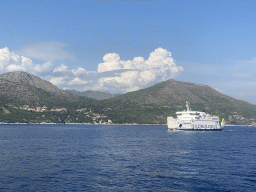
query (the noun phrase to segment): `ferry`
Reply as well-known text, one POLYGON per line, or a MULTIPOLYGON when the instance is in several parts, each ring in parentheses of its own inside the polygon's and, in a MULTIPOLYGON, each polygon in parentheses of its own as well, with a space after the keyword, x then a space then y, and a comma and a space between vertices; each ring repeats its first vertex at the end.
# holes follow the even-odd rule
POLYGON ((186 101, 186 106, 187 110, 184 111, 180 111, 176 112, 177 118, 169 117, 167 117, 167 121, 168 129, 173 130, 173 129, 180 130, 194 130, 198 131, 203 130, 201 131, 206 131, 210 130, 211 131, 215 131, 222 130, 225 124, 224 117, 220 123, 220 118, 217 116, 212 116, 204 112, 198 111, 192 111, 189 107, 189 103, 190 102, 186 101))

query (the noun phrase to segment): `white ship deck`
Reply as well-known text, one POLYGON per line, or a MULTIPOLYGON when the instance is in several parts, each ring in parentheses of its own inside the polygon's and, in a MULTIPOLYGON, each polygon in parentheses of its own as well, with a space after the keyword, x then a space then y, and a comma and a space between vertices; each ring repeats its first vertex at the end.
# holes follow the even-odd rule
POLYGON ((220 125, 220 120, 218 116, 212 116, 204 112, 198 111, 191 111, 189 107, 189 103, 187 101, 186 104, 187 110, 185 111, 180 111, 176 112, 177 117, 176 119, 172 117, 167 117, 167 124, 169 129, 189 130, 222 130, 224 126, 224 118, 221 123, 220 125))

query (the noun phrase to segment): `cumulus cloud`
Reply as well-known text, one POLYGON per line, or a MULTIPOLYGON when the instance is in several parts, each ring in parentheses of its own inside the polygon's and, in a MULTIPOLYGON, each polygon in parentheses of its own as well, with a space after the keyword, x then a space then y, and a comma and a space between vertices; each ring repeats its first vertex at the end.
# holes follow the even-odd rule
POLYGON ((83 80, 78 77, 75 78, 67 83, 69 84, 67 85, 81 85, 88 84, 88 81, 85 81, 83 80))
POLYGON ((40 65, 41 64, 36 64, 34 67, 34 71, 38 73, 45 73, 50 72, 54 69, 54 65, 52 63, 48 62, 45 63, 40 65))
POLYGON ((98 72, 103 72, 116 70, 121 69, 120 58, 118 54, 116 53, 109 53, 107 54, 103 57, 103 59, 104 63, 100 63, 98 66, 98 72))
MULTIPOLYGON (((68 65, 62 64, 56 67, 52 62, 48 61, 42 64, 34 64, 32 60, 29 57, 17 55, 12 52, 10 52, 8 48, 0 49, 0 73, 18 71, 25 71, 36 75, 49 81, 60 88, 71 89, 77 89, 80 91, 89 90, 87 89, 93 90, 108 91, 114 93, 133 91, 147 87, 161 81, 176 77, 179 73, 183 71, 182 67, 175 64, 170 52, 162 48, 159 48, 151 52, 147 60, 139 56, 135 57, 131 60, 121 60, 120 56, 116 53, 107 53, 103 58, 103 62, 98 64, 97 71, 86 71, 84 68, 80 67, 76 69, 69 69, 68 65)), ((34 59, 38 48, 34 49, 35 53, 31 55, 34 59)), ((42 53, 39 51, 38 56, 42 53)), ((37 59, 42 58, 44 57, 37 57, 37 59)))
POLYGON ((103 59, 104 62, 98 65, 98 72, 100 73, 112 71, 117 71, 112 76, 100 78, 98 82, 99 87, 106 89, 113 89, 113 87, 118 87, 124 92, 136 90, 143 88, 151 83, 162 81, 172 78, 174 78, 184 69, 180 66, 177 66, 174 61, 172 57, 170 52, 163 48, 159 48, 151 52, 148 59, 146 60, 142 57, 136 57, 132 60, 128 60, 126 61, 120 60, 120 56, 116 53, 109 53, 104 56, 103 59))
POLYGON ((62 66, 56 67, 55 68, 53 71, 53 73, 58 73, 56 72, 64 73, 69 71, 68 68, 69 67, 63 64, 60 65, 62 66))
POLYGON ((66 76, 62 77, 53 77, 48 81, 57 86, 63 85, 66 85, 67 84, 67 80, 70 79, 66 76))
POLYGON ((52 71, 54 67, 52 63, 48 62, 41 64, 34 64, 32 60, 30 58, 22 56, 17 55, 12 52, 11 53, 7 47, 4 48, 0 49, 0 69, 1 73, 8 72, 21 71, 25 71, 36 74, 48 72, 52 71))
POLYGON ((20 65, 10 64, 12 65, 7 66, 6 69, 8 72, 20 71, 24 71, 26 69, 20 65))
POLYGON ((6 67, 12 63, 9 62, 14 62, 14 63, 18 62, 19 59, 20 61, 20 57, 15 55, 14 53, 11 53, 7 47, 0 49, 0 68, 1 70, 5 70, 6 67))
POLYGON ((79 67, 78 69, 73 69, 72 72, 75 76, 79 76, 87 74, 86 70, 83 68, 79 67))
POLYGON ((99 87, 103 88, 107 88, 111 90, 115 89, 117 88, 123 92, 126 92, 138 90, 141 87, 137 86, 140 84, 138 80, 138 79, 140 76, 140 72, 138 71, 125 71, 127 72, 123 72, 116 76, 112 77, 106 77, 98 79, 99 87))
POLYGON ((162 81, 172 78, 176 78, 180 73, 184 71, 183 67, 186 69, 183 76, 178 80, 204 84, 215 88, 225 94, 251 102, 255 104, 256 86, 256 57, 250 60, 240 61, 231 61, 220 67, 213 65, 193 63, 183 63, 177 64, 172 57, 172 53, 167 50, 162 48, 158 48, 151 52, 148 58, 137 56, 128 60, 122 60, 117 53, 107 53, 103 58, 103 62, 95 65, 97 65, 97 71, 88 71, 82 67, 70 69, 71 65, 67 66, 64 61, 62 64, 54 65, 54 60, 64 60, 68 58, 72 58, 73 55, 63 50, 64 44, 56 43, 45 43, 36 48, 36 45, 26 47, 22 50, 27 50, 26 54, 16 54, 10 51, 7 47, 0 49, 0 73, 19 71, 23 71, 31 73, 46 80, 63 89, 75 89, 79 91, 91 90, 106 91, 113 93, 123 93, 148 87, 162 81), (33 58, 45 61, 40 64, 34 62, 33 58), (50 51, 46 50, 46 46, 51 47, 50 51))

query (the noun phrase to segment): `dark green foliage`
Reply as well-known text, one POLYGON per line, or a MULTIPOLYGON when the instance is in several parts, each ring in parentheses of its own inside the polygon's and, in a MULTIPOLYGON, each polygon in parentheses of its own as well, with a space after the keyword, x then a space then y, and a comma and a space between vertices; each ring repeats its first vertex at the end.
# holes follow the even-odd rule
POLYGON ((91 123, 106 122, 111 119, 113 123, 165 124, 167 116, 175 116, 175 111, 185 110, 185 102, 189 100, 191 109, 197 111, 204 111, 210 114, 220 116, 220 118, 225 118, 226 122, 232 124, 256 124, 256 106, 244 101, 238 100, 220 93, 206 85, 201 85, 170 80, 160 83, 148 88, 120 95, 110 99, 104 100, 98 100, 81 96, 76 96, 59 89, 55 86, 30 74, 19 72, 0 75, 0 122, 40 123, 44 122, 49 123, 91 123), (55 111, 33 112, 12 108, 22 106, 27 104, 31 107, 40 107, 47 106, 48 110, 58 108, 65 108, 66 111, 57 112, 55 111))
MULTIPOLYGON (((236 99, 220 93, 210 87, 205 85, 201 85, 190 83, 180 82, 172 80, 168 80, 151 87, 137 91, 124 94, 108 100, 108 101, 116 104, 120 103, 120 107, 126 105, 126 103, 134 103, 148 109, 142 113, 150 115, 149 110, 152 107, 154 110, 155 117, 160 115, 162 112, 164 117, 169 116, 175 116, 175 111, 185 110, 185 102, 189 101, 191 105, 190 106, 192 110, 204 111, 210 114, 220 116, 220 118, 225 118, 226 122, 232 124, 256 124, 256 106, 244 101, 236 99)), ((150 117, 152 123, 153 118, 150 117)), ((136 111, 138 108, 135 107, 136 111)))
POLYGON ((27 123, 32 120, 32 121, 36 120, 37 114, 35 112, 31 112, 23 110, 16 109, 9 107, 5 107, 6 109, 10 111, 10 113, 4 113, 3 109, 1 107, 0 114, 0 122, 11 123, 19 122, 20 123, 27 123))

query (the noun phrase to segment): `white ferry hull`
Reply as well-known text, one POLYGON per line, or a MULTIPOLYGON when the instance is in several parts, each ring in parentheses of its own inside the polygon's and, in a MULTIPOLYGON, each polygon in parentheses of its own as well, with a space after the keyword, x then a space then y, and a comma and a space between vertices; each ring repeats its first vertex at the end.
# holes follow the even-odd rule
POLYGON ((179 127, 176 128, 176 130, 182 130, 197 131, 218 131, 223 130, 223 127, 221 126, 211 126, 203 125, 199 124, 201 125, 191 125, 179 127))
POLYGON ((223 118, 221 124, 218 116, 209 116, 211 115, 204 113, 206 112, 195 111, 191 111, 189 108, 189 103, 187 102, 186 101, 187 111, 182 111, 176 112, 177 115, 177 119, 176 119, 172 117, 167 117, 167 123, 168 129, 173 130, 173 129, 180 130, 185 130, 204 131, 218 131, 223 129, 225 123, 223 118))
POLYGON ((175 129, 177 130, 190 131, 222 131, 223 129, 224 128, 216 129, 201 129, 197 128, 199 129, 175 129))
POLYGON ((172 130, 176 129, 177 130, 186 130, 203 131, 214 131, 223 130, 224 126, 220 126, 219 124, 211 124, 203 122, 194 122, 196 123, 184 124, 175 124, 174 126, 174 123, 168 123, 168 129, 172 130))

